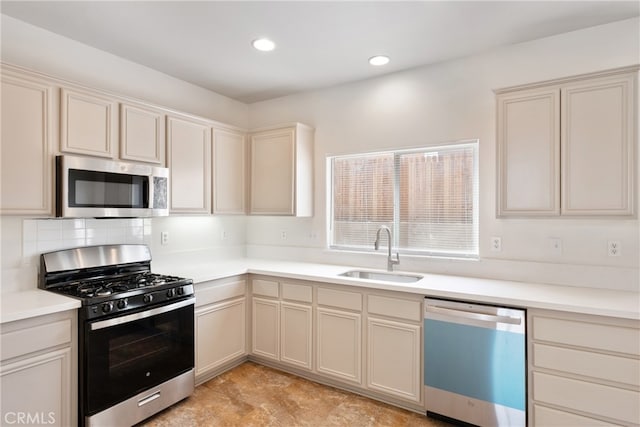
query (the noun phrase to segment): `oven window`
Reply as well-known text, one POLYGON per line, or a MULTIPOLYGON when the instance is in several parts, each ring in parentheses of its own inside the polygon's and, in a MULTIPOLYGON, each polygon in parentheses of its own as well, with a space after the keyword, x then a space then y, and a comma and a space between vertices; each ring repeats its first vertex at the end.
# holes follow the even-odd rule
POLYGON ((187 371, 194 367, 194 313, 193 304, 169 312, 93 331, 90 330, 90 324, 86 326, 84 347, 85 353, 83 372, 85 392, 85 409, 87 415, 91 415, 187 371))
POLYGON ((70 169, 69 174, 69 207, 97 207, 120 208, 146 208, 148 204, 148 194, 149 178, 145 176, 70 169))

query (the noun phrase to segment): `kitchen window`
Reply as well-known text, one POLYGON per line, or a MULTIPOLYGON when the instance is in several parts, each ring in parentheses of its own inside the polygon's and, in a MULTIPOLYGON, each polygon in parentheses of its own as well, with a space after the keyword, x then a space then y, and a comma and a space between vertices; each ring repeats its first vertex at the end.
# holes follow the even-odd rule
POLYGON ((377 229, 386 224, 393 232, 393 247, 406 254, 451 257, 474 258, 478 256, 478 140, 473 140, 417 149, 329 157, 329 246, 333 249, 364 251, 372 251, 377 229))

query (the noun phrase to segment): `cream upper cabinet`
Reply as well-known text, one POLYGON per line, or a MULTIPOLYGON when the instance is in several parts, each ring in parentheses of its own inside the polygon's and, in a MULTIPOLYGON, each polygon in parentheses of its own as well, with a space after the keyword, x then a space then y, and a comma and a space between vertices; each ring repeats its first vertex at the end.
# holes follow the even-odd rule
POLYGON ((53 86, 44 81, 15 75, 3 69, 1 93, 1 137, 0 141, 1 163, 0 214, 53 215, 52 193, 53 189, 53 99, 55 91, 53 86))
POLYGON ((635 152, 634 133, 638 114, 635 108, 636 74, 626 74, 621 76, 590 80, 565 86, 562 93, 562 114, 563 119, 562 134, 562 213, 573 215, 632 215, 634 211, 634 166, 635 152))
POLYGON ((559 115, 560 103, 560 92, 558 88, 528 90, 498 95, 497 99, 498 113, 498 162, 500 166, 498 173, 498 215, 557 215, 560 211, 560 119, 559 115))
POLYGON ((250 137, 250 213, 258 215, 286 215, 307 217, 313 215, 313 129, 305 125, 296 124, 291 126, 276 128, 253 132, 250 137))
POLYGON ((637 67, 626 68, 497 91, 497 216, 588 216, 632 216, 635 210, 634 185, 636 164, 637 88, 637 67))
POLYGON ((112 158, 117 156, 118 124, 118 103, 112 98, 92 92, 63 88, 61 92, 60 127, 60 151, 64 152, 112 158))
POLYGON ((171 213, 188 213, 209 214, 211 207, 211 134, 210 127, 205 123, 192 119, 167 116, 167 136, 168 166, 170 170, 170 209, 171 213))
POLYGON ((161 164, 165 164, 165 129, 164 114, 158 110, 140 104, 126 103, 121 103, 120 108, 120 158, 125 160, 161 164))
POLYGON ((243 132, 214 128, 212 132, 213 138, 213 214, 245 214, 246 186, 246 138, 243 132))

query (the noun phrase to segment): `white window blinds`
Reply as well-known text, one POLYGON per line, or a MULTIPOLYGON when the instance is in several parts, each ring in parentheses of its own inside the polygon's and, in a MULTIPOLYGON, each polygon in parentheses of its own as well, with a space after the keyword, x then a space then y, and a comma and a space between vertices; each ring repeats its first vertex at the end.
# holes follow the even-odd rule
POLYGON ((372 250, 377 229, 384 224, 394 231, 394 247, 405 253, 427 254, 437 256, 473 257, 478 255, 477 197, 477 141, 415 150, 332 157, 329 162, 331 177, 330 247, 357 250, 372 250))

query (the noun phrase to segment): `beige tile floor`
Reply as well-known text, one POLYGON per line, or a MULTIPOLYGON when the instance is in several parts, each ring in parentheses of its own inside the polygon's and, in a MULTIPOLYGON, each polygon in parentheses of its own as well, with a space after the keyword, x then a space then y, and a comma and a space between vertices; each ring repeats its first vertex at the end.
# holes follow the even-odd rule
POLYGON ((140 424, 145 427, 186 426, 254 426, 287 427, 308 426, 312 427, 341 426, 357 427, 374 426, 449 427, 449 424, 347 392, 319 384, 251 362, 247 362, 197 387, 193 395, 140 424))

